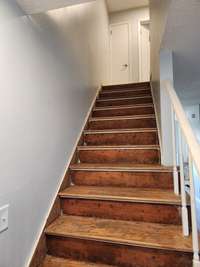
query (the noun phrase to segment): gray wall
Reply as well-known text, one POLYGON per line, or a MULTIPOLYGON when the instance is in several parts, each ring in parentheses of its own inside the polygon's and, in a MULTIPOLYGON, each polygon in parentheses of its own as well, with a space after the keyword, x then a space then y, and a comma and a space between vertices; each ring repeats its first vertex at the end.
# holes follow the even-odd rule
POLYGON ((194 0, 186 1, 188 0, 171 0, 171 3, 168 16, 165 35, 164 37, 163 44, 167 49, 173 50, 174 56, 174 68, 175 88, 181 100, 184 105, 192 105, 200 103, 200 89, 199 91, 200 83, 200 41, 199 28, 200 6, 200 1, 194 0))
POLYGON ((45 216, 50 206, 70 155, 83 123, 86 114, 97 89, 103 81, 107 81, 107 65, 106 57, 108 53, 108 20, 106 8, 104 1, 100 0, 85 4, 49 12, 29 17, 23 15, 23 13, 13 1, 4 0, 0 1, 0 58, 1 77, 0 96, 0 120, 1 124, 0 139, 1 155, 0 162, 0 207, 6 204, 10 204, 9 217, 9 230, 0 234, 0 267, 23 267, 28 259, 36 239, 43 224, 45 216))

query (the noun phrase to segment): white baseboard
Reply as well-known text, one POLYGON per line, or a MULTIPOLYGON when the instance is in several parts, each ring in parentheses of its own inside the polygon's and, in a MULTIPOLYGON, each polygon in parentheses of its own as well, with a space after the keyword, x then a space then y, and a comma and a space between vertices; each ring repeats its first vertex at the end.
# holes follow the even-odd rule
POLYGON ((66 167, 64 172, 60 179, 60 181, 57 187, 56 192, 52 200, 49 208, 45 216, 45 218, 41 226, 37 236, 34 242, 34 244, 24 266, 25 267, 29 267, 32 259, 36 250, 38 244, 41 236, 45 227, 47 221, 54 204, 58 194, 61 186, 65 177, 65 175, 69 168, 70 163, 72 159, 77 147, 83 131, 91 113, 97 97, 101 89, 101 86, 97 91, 91 104, 88 112, 86 116, 79 134, 75 143, 72 151, 66 163, 66 167))

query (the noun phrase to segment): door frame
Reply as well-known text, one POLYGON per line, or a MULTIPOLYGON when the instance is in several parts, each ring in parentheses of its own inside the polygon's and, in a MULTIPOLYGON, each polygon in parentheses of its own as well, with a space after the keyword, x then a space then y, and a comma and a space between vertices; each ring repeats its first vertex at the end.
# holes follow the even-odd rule
POLYGON ((109 74, 110 83, 112 83, 112 34, 111 32, 113 27, 122 25, 127 24, 128 26, 128 52, 129 76, 128 83, 130 83, 133 79, 133 69, 132 52, 131 46, 132 38, 131 29, 131 25, 129 21, 121 21, 123 22, 115 23, 111 23, 109 26, 109 55, 110 53, 109 60, 109 68, 110 76, 109 74))
POLYGON ((142 80, 142 57, 141 42, 141 26, 144 25, 150 25, 150 20, 148 19, 142 19, 138 21, 138 48, 139 52, 138 50, 139 60, 139 82, 143 81, 142 80))

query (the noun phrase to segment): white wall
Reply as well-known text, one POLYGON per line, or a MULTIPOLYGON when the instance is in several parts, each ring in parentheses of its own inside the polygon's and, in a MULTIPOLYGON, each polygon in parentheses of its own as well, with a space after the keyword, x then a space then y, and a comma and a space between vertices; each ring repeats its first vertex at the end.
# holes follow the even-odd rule
POLYGON ((159 124, 161 123, 160 118, 160 85, 160 53, 161 45, 167 19, 168 11, 170 3, 171 0, 150 0, 150 19, 151 23, 150 23, 151 55, 151 73, 153 89, 156 107, 158 114, 159 120, 159 124))
POLYGON ((125 22, 129 22, 131 27, 131 37, 130 44, 132 67, 132 81, 134 82, 138 82, 139 80, 139 44, 138 29, 139 21, 144 20, 148 20, 149 18, 149 10, 148 6, 143 8, 131 9, 131 10, 119 12, 115 12, 110 14, 110 24, 125 22))
POLYGON ((163 35, 165 31, 165 27, 167 19, 168 11, 170 3, 170 0, 150 0, 150 22, 151 56, 151 78, 153 93, 154 100, 157 114, 158 118, 158 128, 160 129, 162 148, 161 158, 162 164, 169 166, 173 164, 172 155, 172 134, 171 109, 169 100, 165 92, 165 88, 161 87, 160 81, 168 79, 173 83, 173 60, 171 51, 162 49, 162 45, 163 35))
POLYGON ((71 7, 29 17, 22 16, 22 12, 13 1, 4 0, 0 1, 0 28, 1 32, 0 39, 0 67, 1 71, 0 80, 0 121, 1 125, 0 138, 0 146, 1 150, 0 163, 0 206, 10 203, 9 218, 9 230, 0 234, 0 267, 23 267, 30 254, 32 248, 36 239, 65 168, 65 166, 81 128, 85 116, 96 91, 102 82, 107 80, 107 62, 106 57, 108 53, 108 20, 106 8, 104 1, 100 0, 78 6, 71 7))
MULTIPOLYGON (((172 144, 173 140, 172 131, 172 120, 171 103, 168 95, 166 91, 166 89, 161 83, 160 88, 160 117, 161 121, 160 125, 161 141, 161 146, 162 150, 161 155, 161 163, 164 165, 168 166, 172 166, 173 164, 173 148, 172 144)), ((170 81, 173 86, 174 81, 173 70, 173 54, 171 51, 167 50, 161 50, 160 53, 160 78, 161 82, 166 80, 170 81)))

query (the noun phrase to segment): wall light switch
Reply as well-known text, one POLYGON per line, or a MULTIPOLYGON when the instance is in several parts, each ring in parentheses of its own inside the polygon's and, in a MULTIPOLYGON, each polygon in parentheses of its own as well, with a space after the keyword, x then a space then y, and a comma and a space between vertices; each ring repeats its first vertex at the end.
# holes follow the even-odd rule
POLYGON ((6 206, 0 207, 0 233, 8 229, 8 213, 9 205, 4 205, 6 206))

